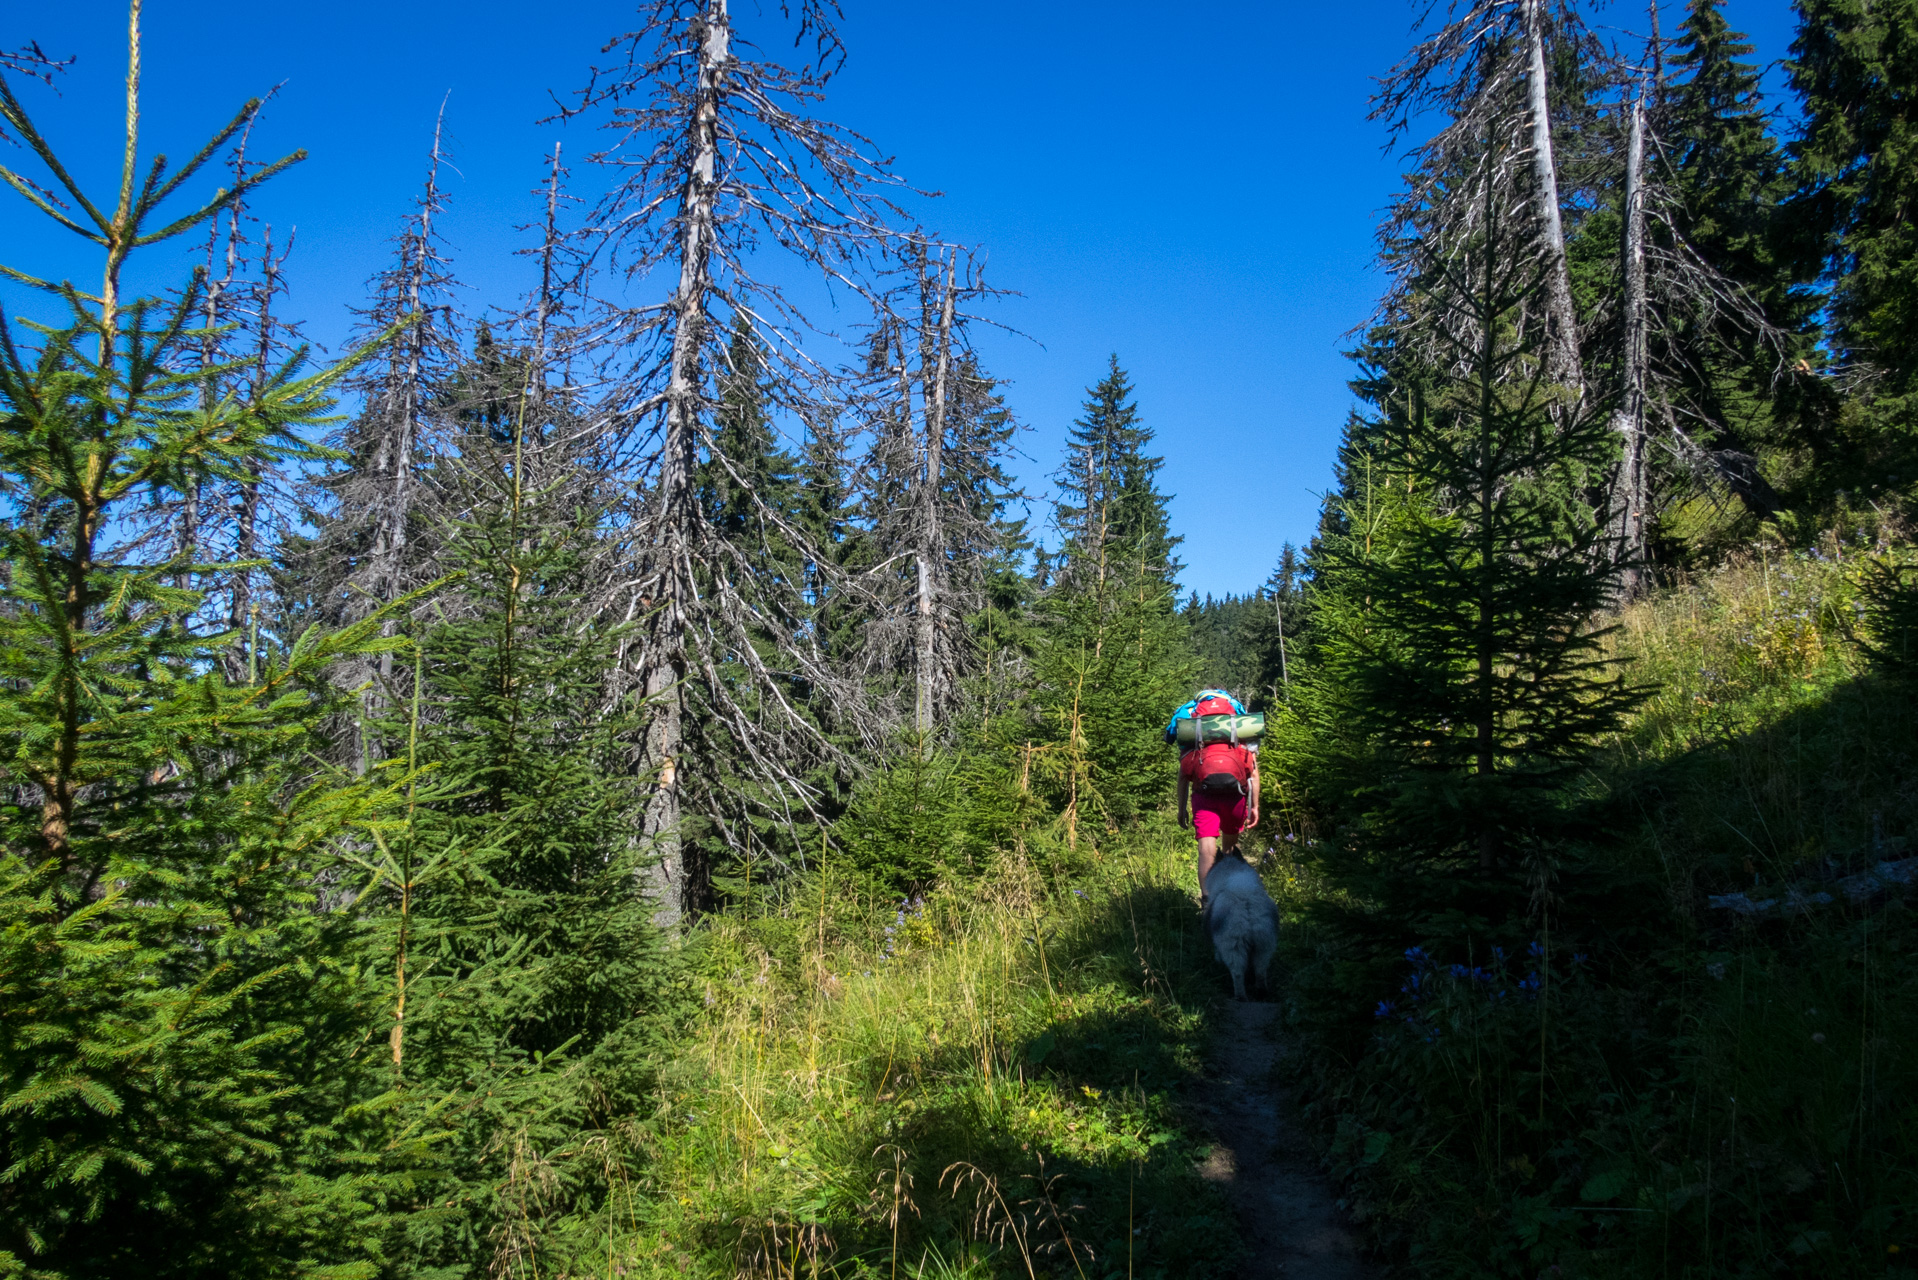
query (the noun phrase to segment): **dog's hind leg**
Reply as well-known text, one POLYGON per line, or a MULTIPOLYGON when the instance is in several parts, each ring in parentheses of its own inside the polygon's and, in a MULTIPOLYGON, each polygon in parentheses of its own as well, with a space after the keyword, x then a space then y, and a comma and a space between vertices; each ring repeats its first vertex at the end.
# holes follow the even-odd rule
POLYGON ((1248 941, 1249 963, 1257 992, 1263 997, 1270 998, 1271 990, 1269 977, 1271 965, 1276 955, 1276 935, 1269 932, 1261 932, 1248 941))

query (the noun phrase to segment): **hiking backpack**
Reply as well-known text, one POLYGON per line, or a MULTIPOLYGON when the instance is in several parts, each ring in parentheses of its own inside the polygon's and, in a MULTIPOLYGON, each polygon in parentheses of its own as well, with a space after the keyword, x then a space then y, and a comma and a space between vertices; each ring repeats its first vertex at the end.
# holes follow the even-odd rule
POLYGON ((1216 742, 1230 742, 1239 746, 1257 742, 1264 732, 1264 715, 1247 714, 1243 705, 1226 691, 1209 688, 1177 710, 1165 728, 1165 741, 1183 750, 1216 742))
POLYGON ((1245 796, 1249 774, 1247 754, 1231 742, 1213 742, 1198 748, 1200 755, 1196 772, 1198 776, 1197 791, 1209 795, 1245 796))
POLYGON ((1175 744, 1179 737, 1179 725, 1182 720, 1195 720, 1202 715, 1224 714, 1229 715, 1245 715, 1245 707, 1227 691, 1220 689, 1204 689, 1196 697, 1178 708, 1165 726, 1164 737, 1167 744, 1175 744), (1202 705, 1206 707, 1204 711, 1200 710, 1202 705))

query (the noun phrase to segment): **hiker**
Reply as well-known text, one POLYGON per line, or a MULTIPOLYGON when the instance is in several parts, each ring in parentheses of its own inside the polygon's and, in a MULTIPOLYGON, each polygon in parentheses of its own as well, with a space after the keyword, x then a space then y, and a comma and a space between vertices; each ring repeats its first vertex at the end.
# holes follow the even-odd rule
MULTIPOLYGON (((1178 787, 1179 822, 1188 822, 1188 806, 1198 845, 1198 875, 1203 904, 1205 879, 1219 855, 1220 847, 1236 853, 1240 833, 1256 826, 1258 820, 1259 780, 1256 748, 1236 741, 1198 741, 1181 756, 1178 787)), ((1242 708, 1223 691, 1207 690, 1192 704, 1194 717, 1237 714, 1242 708)))

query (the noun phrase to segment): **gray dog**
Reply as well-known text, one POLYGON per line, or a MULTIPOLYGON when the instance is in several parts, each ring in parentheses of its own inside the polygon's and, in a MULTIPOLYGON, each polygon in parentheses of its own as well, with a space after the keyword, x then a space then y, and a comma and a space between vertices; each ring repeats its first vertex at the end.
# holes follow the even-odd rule
POLYGON ((1278 931, 1278 913, 1257 872, 1235 851, 1224 851, 1208 874, 1204 887, 1207 900, 1203 920, 1219 961, 1231 972, 1235 999, 1246 1000, 1248 970, 1256 990, 1265 991, 1267 974, 1276 950, 1278 931))

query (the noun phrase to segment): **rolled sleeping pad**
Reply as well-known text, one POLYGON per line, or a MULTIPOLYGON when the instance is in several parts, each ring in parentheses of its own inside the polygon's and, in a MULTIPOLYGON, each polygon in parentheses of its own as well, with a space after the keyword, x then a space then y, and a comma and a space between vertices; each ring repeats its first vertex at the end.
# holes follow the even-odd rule
POLYGON ((1200 743, 1230 742, 1236 738, 1241 745, 1256 742, 1263 736, 1266 718, 1262 714, 1224 715, 1180 718, 1175 723, 1176 744, 1182 749, 1189 749, 1200 743))

